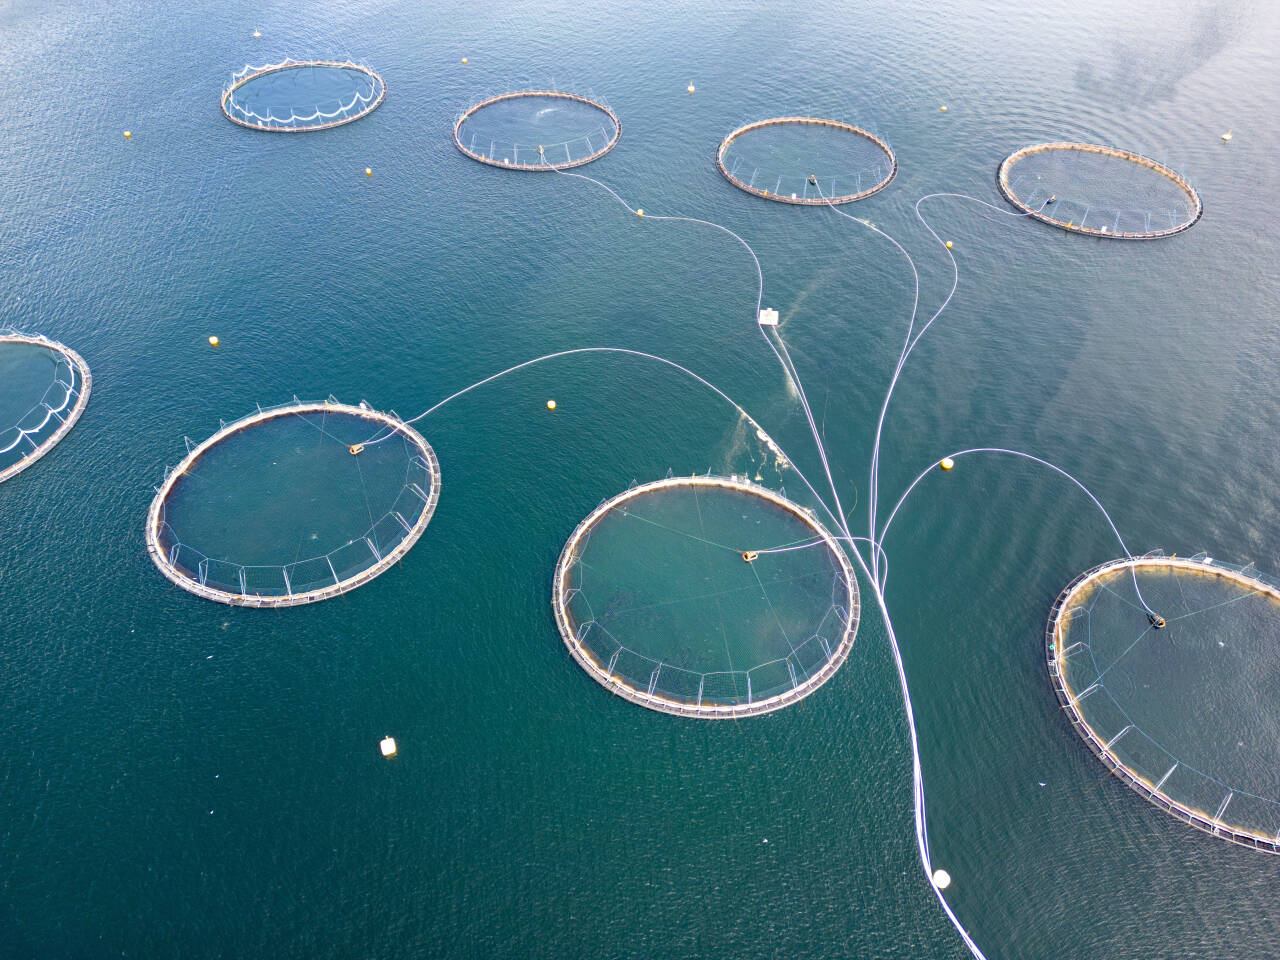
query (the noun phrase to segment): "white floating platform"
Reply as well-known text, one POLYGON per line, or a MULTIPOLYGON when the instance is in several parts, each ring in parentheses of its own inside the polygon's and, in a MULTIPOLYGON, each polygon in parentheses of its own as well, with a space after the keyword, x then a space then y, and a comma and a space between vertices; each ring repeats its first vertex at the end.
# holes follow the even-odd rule
POLYGON ((380 745, 381 754, 385 757, 394 757, 397 752, 397 745, 394 738, 388 736, 381 740, 380 745))
POLYGON ((779 314, 775 309, 767 308, 760 310, 758 320, 759 325, 777 327, 779 323, 779 314))

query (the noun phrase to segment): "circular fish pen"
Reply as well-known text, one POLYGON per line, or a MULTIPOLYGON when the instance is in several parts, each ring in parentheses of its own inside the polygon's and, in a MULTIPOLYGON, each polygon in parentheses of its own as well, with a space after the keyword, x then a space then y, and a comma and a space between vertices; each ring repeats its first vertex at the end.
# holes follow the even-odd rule
POLYGON ((867 130, 846 122, 802 116, 789 116, 761 120, 738 127, 726 136, 716 152, 716 164, 722 175, 737 188, 764 199, 800 205, 844 204, 864 199, 886 188, 897 174, 896 155, 882 138, 867 130))
POLYGON ((1197 192, 1184 177, 1166 165, 1142 155, 1110 147, 1074 142, 1055 142, 1026 146, 1009 155, 999 166, 996 179, 999 192, 1010 204, 1037 220, 1070 232, 1100 237, 1135 240, 1169 237, 1191 228, 1202 217, 1203 205, 1197 192))
POLYGON ((0 482, 10 479, 40 459, 62 440, 79 419, 87 405, 92 387, 92 375, 86 362, 76 351, 46 337, 0 329, 0 482))
POLYGON ((525 90, 499 94, 476 103, 458 116, 453 127, 453 141, 459 151, 480 163, 511 170, 536 171, 564 170, 585 165, 607 154, 617 143, 621 134, 620 120, 611 108, 602 102, 578 94, 549 90, 525 90))
POLYGON ((287 59, 282 62, 258 67, 248 66, 232 76, 231 84, 221 92, 220 107, 227 119, 241 126, 260 131, 289 133, 325 130, 358 120, 379 107, 386 97, 386 84, 381 76, 366 66, 349 61, 315 60, 298 61, 287 59))
POLYGON ((200 597, 236 606, 281 607, 310 603, 343 594, 374 579, 402 558, 425 531, 437 504, 441 486, 439 463, 432 448, 417 431, 392 414, 336 401, 293 402, 258 410, 229 424, 198 445, 187 440, 188 455, 167 474, 149 508, 145 538, 151 559, 169 581, 200 597))
POLYGON ((602 502, 575 529, 560 554, 553 579, 553 609, 560 634, 571 655, 593 679, 617 695, 649 709, 685 717, 728 718, 756 715, 781 709, 813 693, 839 669, 853 645, 859 618, 859 593, 854 572, 844 551, 811 511, 765 488, 738 477, 695 476, 665 479, 637 486, 602 502))
POLYGON ((1154 556, 1111 561, 1082 574, 1064 590, 1053 605, 1046 631, 1047 668, 1058 700, 1089 749, 1128 786, 1176 818, 1207 833, 1258 850, 1280 854, 1280 705, 1274 695, 1274 678, 1280 671, 1280 650, 1275 641, 1280 622, 1280 589, 1252 568, 1229 565, 1203 555, 1187 559, 1154 556))

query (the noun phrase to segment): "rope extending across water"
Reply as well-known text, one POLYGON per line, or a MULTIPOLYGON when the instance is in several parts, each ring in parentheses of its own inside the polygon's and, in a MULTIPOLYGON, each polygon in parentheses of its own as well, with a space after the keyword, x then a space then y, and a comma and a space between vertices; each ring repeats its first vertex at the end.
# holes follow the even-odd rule
MULTIPOLYGON (((827 205, 838 214, 863 225, 892 244, 905 256, 914 277, 914 294, 904 342, 881 404, 870 461, 867 536, 854 536, 846 519, 822 434, 814 415, 797 368, 775 327, 776 342, 761 325, 761 334, 793 384, 810 430, 833 501, 829 505, 794 460, 769 438, 768 445, 782 455, 837 529, 832 539, 849 544, 849 551, 870 582, 885 627, 899 682, 911 746, 914 829, 921 866, 940 906, 975 960, 988 959, 958 918, 939 886, 935 884, 928 836, 927 801, 913 703, 901 650, 885 597, 889 562, 883 544, 894 519, 912 492, 936 466, 937 460, 919 474, 901 494, 883 525, 878 527, 879 474, 884 426, 891 398, 912 351, 950 304, 959 285, 959 267, 953 255, 922 213, 921 206, 925 200, 949 197, 970 200, 1004 216, 1025 217, 1027 212, 1011 213, 982 200, 959 193, 933 193, 920 198, 915 205, 915 214, 952 261, 953 281, 945 299, 917 331, 921 279, 913 259, 900 242, 868 221, 849 215, 828 200, 827 205), (865 557, 857 544, 867 544, 869 557, 865 557)), ((562 350, 516 364, 453 393, 406 422, 415 423, 472 390, 527 367, 575 354, 604 353, 632 356, 667 365, 711 390, 756 428, 762 437, 769 437, 753 416, 721 389, 682 365, 661 356, 627 348, 597 346, 562 350)), ((1072 482, 1099 510, 1127 557, 1132 557, 1116 525, 1099 499, 1078 479, 1052 462, 1025 452, 995 447, 977 447, 953 452, 951 458, 980 453, 1002 454, 1022 458, 1050 469, 1072 482)), ((758 274, 755 323, 763 300, 764 274, 757 254, 741 236, 723 225, 697 218, 643 214, 643 219, 706 225, 727 234, 749 251, 758 274)), ((631 214, 640 217, 640 210, 631 206, 614 189, 594 178, 578 173, 569 173, 547 164, 559 174, 593 183, 608 193, 631 214)), ((779 551, 809 548, 825 541, 817 540, 772 549, 779 551)))

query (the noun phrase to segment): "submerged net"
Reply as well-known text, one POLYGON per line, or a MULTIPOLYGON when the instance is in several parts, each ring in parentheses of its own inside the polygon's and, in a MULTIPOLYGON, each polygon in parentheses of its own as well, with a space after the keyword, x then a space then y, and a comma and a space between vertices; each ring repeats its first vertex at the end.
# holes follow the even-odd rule
POLYGON ((885 188, 897 173, 896 157, 885 141, 871 132, 843 122, 806 117, 779 117, 747 124, 731 132, 720 145, 716 162, 722 174, 736 187, 761 197, 782 202, 801 204, 846 203, 865 198, 885 188))
POLYGON ((269 132, 308 132, 335 127, 363 117, 378 107, 386 96, 386 86, 381 76, 365 66, 349 61, 312 60, 297 61, 287 59, 280 63, 257 67, 248 66, 234 75, 221 97, 222 111, 227 118, 240 125, 269 132))
POLYGON ((201 445, 188 444, 189 454, 159 488, 148 518, 148 545, 153 561, 170 580, 192 593, 221 602, 250 606, 288 606, 325 599, 366 583, 401 558, 423 532, 435 508, 440 488, 440 471, 434 452, 422 437, 395 416, 330 400, 322 403, 292 403, 260 410, 223 428, 201 445), (387 441, 364 445, 374 435, 391 434, 387 441))
POLYGON ((88 402, 92 380, 88 367, 79 355, 65 346, 42 336, 22 334, 12 330, 0 330, 0 482, 14 476, 39 459, 61 440, 78 419, 88 402))
POLYGON ((612 149, 620 137, 621 125, 616 115, 605 103, 580 95, 550 90, 529 90, 505 93, 479 101, 456 119, 453 132, 454 143, 461 152, 477 161, 507 169, 534 170, 566 169, 583 165, 601 157, 612 149))
POLYGON ((687 716, 728 717, 768 712, 798 701, 826 681, 846 658, 856 632, 859 608, 856 580, 845 553, 807 510, 770 491, 738 478, 672 478, 638 486, 604 502, 578 526, 564 548, 556 570, 554 607, 561 634, 574 658, 599 682, 635 703, 660 711, 687 716))
POLYGON ((1047 143, 1026 147, 1005 158, 998 171, 997 182, 1001 192, 1010 203, 1042 221, 1070 231, 1126 239, 1154 239, 1179 233, 1195 224, 1203 211, 1201 201, 1193 187, 1179 174, 1163 164, 1140 155, 1107 147, 1076 143, 1047 143))
POLYGON ((1064 591, 1053 611, 1047 636, 1050 671, 1060 699, 1088 746, 1132 787, 1180 819, 1206 831, 1258 849, 1280 852, 1280 703, 1275 696, 1276 677, 1280 677, 1280 590, 1250 567, 1241 569, 1203 556, 1187 560, 1154 556, 1108 563, 1085 574, 1064 591))

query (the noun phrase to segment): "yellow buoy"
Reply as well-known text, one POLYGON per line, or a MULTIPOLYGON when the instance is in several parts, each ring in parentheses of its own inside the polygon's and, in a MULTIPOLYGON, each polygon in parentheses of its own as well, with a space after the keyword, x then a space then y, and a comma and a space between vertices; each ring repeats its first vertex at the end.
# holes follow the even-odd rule
POLYGON ((259 30, 255 29, 253 33, 253 37, 256 38, 261 38, 262 34, 259 30))
POLYGON ((1232 138, 1232 132, 1229 130, 1220 137, 1225 142, 1230 142, 1232 138))
POLYGON ((372 169, 368 167, 365 170, 365 172, 367 177, 371 177, 372 175, 372 169))
POLYGON ((215 347, 219 346, 220 340, 216 335, 208 337, 208 342, 211 346, 215 347))
POLYGON ((953 245, 951 241, 946 241, 944 246, 948 249, 951 249, 953 245))
POLYGON ((387 736, 382 739, 380 743, 380 750, 383 757, 390 758, 396 756, 397 752, 397 747, 396 742, 393 737, 387 736))
POLYGON ((469 62, 468 58, 464 57, 460 59, 462 64, 466 64, 469 62))
POLYGON ((357 443, 349 446, 349 453, 354 456, 359 455, 364 449, 364 444, 360 443, 357 443))
POLYGON ((944 105, 940 107, 940 111, 943 112, 947 112, 948 108, 946 105, 944 105))
POLYGON ((748 563, 754 562, 758 557, 758 552, 754 551, 744 551, 741 555, 743 560, 748 563))
POLYGON ((642 218, 644 215, 644 211, 641 207, 641 209, 636 210, 637 216, 642 218))
POLYGON ((944 471, 951 471, 955 466, 954 460, 950 457, 945 457, 940 462, 940 468, 944 471))
POLYGON ((687 88, 687 92, 691 94, 695 92, 695 87, 693 83, 690 83, 687 88))
POLYGON ((553 411, 555 410, 557 405, 555 400, 551 399, 546 402, 546 406, 548 410, 553 411))
POLYGON ((126 139, 130 139, 131 137, 131 132, 127 130, 123 132, 126 139))

